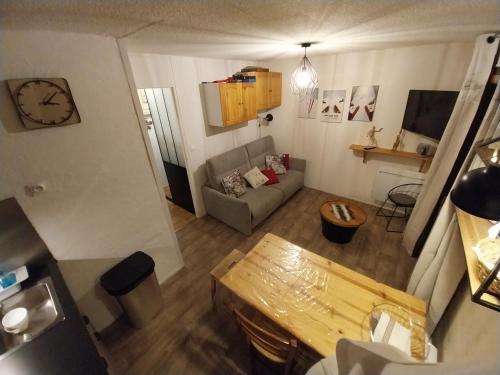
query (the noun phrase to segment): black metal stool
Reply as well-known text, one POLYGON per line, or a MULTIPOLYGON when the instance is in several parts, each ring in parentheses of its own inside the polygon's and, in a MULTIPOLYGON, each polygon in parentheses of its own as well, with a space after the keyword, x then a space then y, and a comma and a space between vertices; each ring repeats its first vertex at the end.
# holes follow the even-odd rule
POLYGON ((414 206, 415 206, 416 200, 420 192, 422 184, 411 183, 397 186, 389 190, 389 191, 386 199, 375 215, 379 216, 383 216, 387 219, 386 230, 388 232, 402 233, 402 231, 392 230, 389 229, 391 222, 393 218, 400 218, 406 220, 408 219, 414 206), (392 212, 387 216, 383 209, 388 201, 394 205, 392 212), (397 215, 395 211, 399 208, 404 208, 404 215, 397 215))

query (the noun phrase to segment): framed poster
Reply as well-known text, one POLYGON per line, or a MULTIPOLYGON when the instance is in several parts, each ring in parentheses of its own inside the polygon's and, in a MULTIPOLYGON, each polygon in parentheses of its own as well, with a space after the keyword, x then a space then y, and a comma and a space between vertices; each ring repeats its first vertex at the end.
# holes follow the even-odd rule
POLYGON ((317 106, 319 90, 317 87, 310 96, 306 96, 299 99, 298 117, 301 118, 316 119, 317 106))
POLYGON ((378 94, 379 86, 369 85, 371 86, 353 86, 351 96, 348 118, 348 120, 353 121, 357 121, 372 122, 374 113, 378 94))
POLYGON ((323 97, 321 105, 321 111, 320 113, 322 122, 342 122, 344 106, 346 95, 346 90, 323 90, 323 97))

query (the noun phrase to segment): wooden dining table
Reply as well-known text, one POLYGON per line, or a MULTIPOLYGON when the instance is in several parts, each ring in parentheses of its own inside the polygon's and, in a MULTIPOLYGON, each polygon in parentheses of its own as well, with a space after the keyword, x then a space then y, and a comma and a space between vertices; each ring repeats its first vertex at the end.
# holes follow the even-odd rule
POLYGON ((370 314, 374 307, 384 304, 402 307, 411 317, 414 327, 411 338, 411 353, 414 358, 423 359, 425 351, 424 331, 426 315, 426 302, 405 292, 390 287, 287 241, 269 232, 233 267, 219 281, 233 293, 306 345, 322 356, 335 355, 336 343, 342 338, 370 341, 370 314))

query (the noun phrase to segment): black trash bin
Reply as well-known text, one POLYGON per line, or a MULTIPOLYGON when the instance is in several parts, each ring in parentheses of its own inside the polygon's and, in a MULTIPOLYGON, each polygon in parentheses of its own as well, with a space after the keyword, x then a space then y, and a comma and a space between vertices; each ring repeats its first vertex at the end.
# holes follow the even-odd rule
POLYGON ((154 270, 155 264, 152 258, 143 252, 139 251, 126 258, 102 275, 100 281, 102 287, 112 296, 116 297, 132 325, 137 328, 141 328, 156 316, 161 310, 163 303, 159 286, 154 270))

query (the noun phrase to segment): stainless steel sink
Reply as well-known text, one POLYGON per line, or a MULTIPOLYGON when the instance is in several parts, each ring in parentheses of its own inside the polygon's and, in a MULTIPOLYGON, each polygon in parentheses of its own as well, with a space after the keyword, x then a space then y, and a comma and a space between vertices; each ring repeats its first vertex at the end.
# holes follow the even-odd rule
POLYGON ((65 318, 59 301, 56 294, 50 276, 41 280, 33 286, 22 290, 10 297, 0 302, 0 321, 8 311, 14 308, 23 307, 28 310, 29 320, 29 326, 24 332, 17 334, 11 334, 6 332, 0 327, 0 360, 7 355, 39 336, 65 318))

